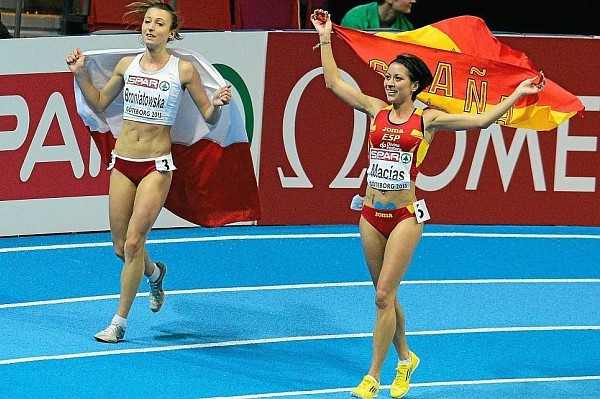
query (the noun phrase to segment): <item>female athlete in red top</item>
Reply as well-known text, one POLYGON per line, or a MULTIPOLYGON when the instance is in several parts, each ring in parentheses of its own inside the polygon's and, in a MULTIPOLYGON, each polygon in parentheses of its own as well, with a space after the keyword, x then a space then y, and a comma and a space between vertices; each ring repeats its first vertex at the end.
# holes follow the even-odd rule
POLYGON ((366 262, 376 290, 375 299, 377 313, 373 336, 373 354, 369 371, 362 381, 351 393, 355 397, 370 399, 377 395, 383 362, 393 342, 399 358, 396 376, 391 385, 390 394, 395 399, 407 394, 411 375, 420 361, 409 349, 405 334, 405 317, 397 297, 399 285, 408 268, 423 231, 422 217, 428 217, 422 200, 416 201, 415 180, 418 170, 437 131, 472 130, 486 128, 502 117, 522 96, 538 94, 545 86, 543 75, 539 82, 533 77, 522 82, 512 93, 496 106, 480 114, 449 114, 433 108, 418 111, 414 105, 417 95, 432 83, 432 75, 426 64, 419 58, 410 54, 400 54, 389 65, 383 81, 387 102, 367 95, 343 80, 334 59, 330 39, 332 24, 327 12, 317 9, 310 18, 319 35, 319 45, 325 83, 335 95, 351 107, 368 115, 372 121, 369 145, 369 170, 367 174, 367 186, 359 227, 366 262))

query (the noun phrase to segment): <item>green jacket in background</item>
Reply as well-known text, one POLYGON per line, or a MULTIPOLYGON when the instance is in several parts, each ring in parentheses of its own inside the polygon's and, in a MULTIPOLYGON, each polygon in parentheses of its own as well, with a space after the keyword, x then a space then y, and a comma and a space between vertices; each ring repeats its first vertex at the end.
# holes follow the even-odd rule
MULTIPOLYGON (((367 4, 357 6, 349 10, 344 16, 341 22, 341 26, 362 30, 369 29, 381 29, 378 11, 378 2, 372 2, 367 4)), ((400 31, 407 31, 415 29, 412 24, 405 15, 399 13, 391 27, 388 29, 396 29, 400 31)))

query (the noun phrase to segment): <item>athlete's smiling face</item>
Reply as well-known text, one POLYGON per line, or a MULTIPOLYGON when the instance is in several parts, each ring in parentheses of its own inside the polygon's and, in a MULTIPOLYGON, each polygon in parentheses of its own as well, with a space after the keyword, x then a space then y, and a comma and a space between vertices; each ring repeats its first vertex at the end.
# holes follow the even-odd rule
POLYGON ((172 15, 167 11, 156 8, 150 8, 146 13, 143 20, 141 30, 144 44, 149 45, 165 45, 172 38, 174 33, 171 28, 172 24, 172 15))
POLYGON ((387 98, 391 103, 403 102, 411 99, 412 92, 418 87, 418 83, 411 80, 410 73, 408 69, 402 64, 397 62, 394 62, 390 64, 384 77, 384 88, 386 92, 387 98))

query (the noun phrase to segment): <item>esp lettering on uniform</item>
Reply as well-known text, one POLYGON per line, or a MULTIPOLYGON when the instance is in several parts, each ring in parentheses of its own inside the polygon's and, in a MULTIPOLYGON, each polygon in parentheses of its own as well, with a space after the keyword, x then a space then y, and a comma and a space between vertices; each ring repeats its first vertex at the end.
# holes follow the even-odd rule
POLYGON ((391 134, 385 133, 384 135, 383 133, 382 140, 385 141, 395 141, 399 139, 400 139, 401 135, 395 134, 391 134))

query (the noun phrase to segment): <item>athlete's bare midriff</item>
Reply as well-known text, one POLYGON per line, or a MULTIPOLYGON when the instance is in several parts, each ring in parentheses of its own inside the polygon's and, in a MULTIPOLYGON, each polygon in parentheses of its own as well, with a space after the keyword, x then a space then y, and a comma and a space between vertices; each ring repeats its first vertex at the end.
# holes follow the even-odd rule
POLYGON ((123 129, 119 135, 115 145, 115 152, 121 156, 131 158, 153 158, 171 153, 171 141, 170 132, 171 126, 166 125, 152 124, 125 120, 123 124, 123 129))
POLYGON ((414 181, 411 181, 410 189, 393 191, 383 191, 367 186, 364 202, 367 206, 375 207, 375 203, 379 202, 380 204, 385 205, 392 203, 398 208, 400 208, 413 203, 416 201, 415 185, 414 181))

